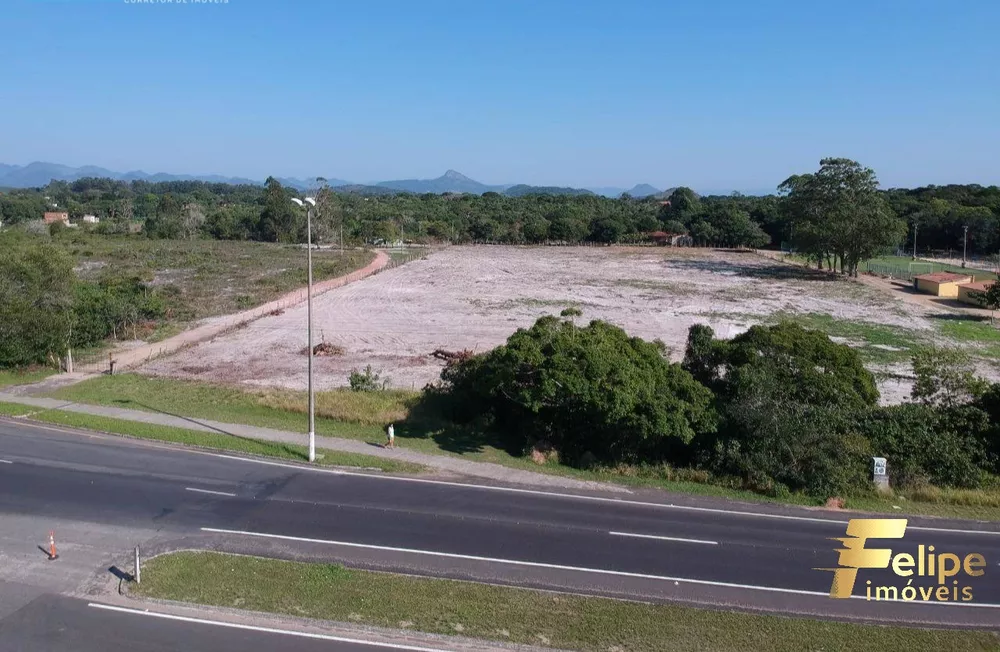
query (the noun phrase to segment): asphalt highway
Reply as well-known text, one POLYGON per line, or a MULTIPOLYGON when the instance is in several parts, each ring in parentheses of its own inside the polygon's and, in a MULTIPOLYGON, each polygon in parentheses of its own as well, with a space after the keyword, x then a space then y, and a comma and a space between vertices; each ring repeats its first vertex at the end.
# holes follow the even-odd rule
MULTIPOLYGON (((201 547, 303 559, 336 561, 359 566, 644 599, 682 601, 822 616, 963 626, 1000 627, 1000 587, 992 577, 1000 572, 1000 535, 993 525, 911 519, 903 541, 870 542, 867 546, 916 553, 919 545, 934 546, 937 553, 982 554, 987 561, 986 574, 979 578, 955 577, 974 590, 974 603, 949 605, 829 599, 832 573, 815 569, 837 566, 836 538, 845 536, 846 515, 698 500, 673 505, 596 495, 578 496, 311 470, 292 465, 259 463, 111 438, 68 434, 20 423, 0 422, 0 521, 30 518, 154 534, 142 543, 152 548, 201 547)), ((45 624, 37 609, 64 614, 69 630, 110 619, 126 627, 144 627, 134 615, 116 612, 95 614, 93 608, 55 598, 52 603, 31 602, 0 621, 0 648, 63 650, 59 647, 7 647, 3 641, 30 641, 45 624)), ((905 586, 889 570, 862 570, 854 594, 863 597, 867 582, 905 586)), ((165 620, 155 625, 156 632, 206 626, 165 620)), ((211 635, 235 640, 248 633, 225 630, 211 635)), ((238 649, 221 643, 204 649, 238 649)), ((932 586, 925 578, 916 580, 914 586, 932 586)), ((131 543, 123 541, 119 554, 124 556, 131 543)), ((330 646, 330 641, 310 641, 308 645, 330 646)), ((293 649, 313 649, 296 640, 293 649)), ((117 649, 104 642, 93 649, 117 649)), ((260 649, 283 649, 278 642, 260 649)), ((6 536, 3 546, 19 545, 6 536)), ((22 543, 35 548, 37 537, 22 543)), ((183 649, 201 650, 194 642, 183 649)))

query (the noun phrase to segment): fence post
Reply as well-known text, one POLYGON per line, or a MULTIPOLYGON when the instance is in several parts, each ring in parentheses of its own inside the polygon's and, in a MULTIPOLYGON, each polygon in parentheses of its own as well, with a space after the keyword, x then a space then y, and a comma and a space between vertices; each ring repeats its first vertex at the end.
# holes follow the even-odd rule
POLYGON ((137 585, 141 583, 140 549, 137 544, 134 551, 134 575, 135 581, 137 585))

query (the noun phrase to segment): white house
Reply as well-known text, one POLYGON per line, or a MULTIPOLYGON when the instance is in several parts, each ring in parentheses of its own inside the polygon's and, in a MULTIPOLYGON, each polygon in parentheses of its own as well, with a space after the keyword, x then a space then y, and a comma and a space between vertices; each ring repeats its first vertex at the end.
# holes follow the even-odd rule
POLYGON ((82 222, 85 223, 94 224, 99 223, 99 218, 96 216, 91 214, 87 214, 82 216, 82 222))

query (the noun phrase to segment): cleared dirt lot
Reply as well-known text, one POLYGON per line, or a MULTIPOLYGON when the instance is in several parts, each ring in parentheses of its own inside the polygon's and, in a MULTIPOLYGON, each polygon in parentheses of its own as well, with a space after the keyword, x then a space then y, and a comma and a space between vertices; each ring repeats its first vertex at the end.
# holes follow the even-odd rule
MULTIPOLYGON (((430 355, 435 349, 484 351, 504 342, 515 329, 531 325, 540 315, 557 314, 568 305, 582 309, 583 320, 602 319, 619 325, 635 336, 663 340, 679 361, 690 325, 706 322, 722 337, 732 337, 754 324, 774 318, 775 313, 828 315, 838 320, 859 321, 933 335, 930 309, 897 299, 870 286, 784 265, 752 253, 654 248, 449 247, 410 263, 321 296, 314 303, 315 342, 326 341, 343 348, 342 355, 315 358, 319 388, 345 386, 351 369, 369 366, 389 377, 393 388, 419 388, 438 377, 442 364, 430 355)), ((300 306, 143 367, 142 373, 252 385, 305 389, 306 307, 300 306)), ((892 380, 884 388, 888 400, 897 400, 898 389, 892 380)))

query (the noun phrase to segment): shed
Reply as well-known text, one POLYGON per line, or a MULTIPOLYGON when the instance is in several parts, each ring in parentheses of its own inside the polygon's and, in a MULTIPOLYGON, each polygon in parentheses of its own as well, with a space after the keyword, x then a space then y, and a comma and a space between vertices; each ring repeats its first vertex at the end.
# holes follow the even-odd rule
POLYGON ((959 293, 959 285, 971 283, 973 278, 969 275, 946 272, 939 272, 914 276, 913 280, 915 290, 940 297, 958 298, 959 293))
POLYGON ((52 224, 56 222, 61 222, 68 225, 69 221, 69 212, 62 212, 48 211, 44 213, 43 218, 45 224, 52 224))
POLYGON ((958 287, 958 301, 978 307, 982 307, 977 298, 993 285, 994 281, 982 281, 974 282, 960 284, 958 287))

